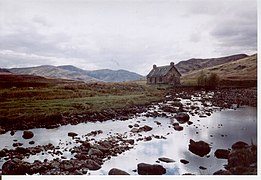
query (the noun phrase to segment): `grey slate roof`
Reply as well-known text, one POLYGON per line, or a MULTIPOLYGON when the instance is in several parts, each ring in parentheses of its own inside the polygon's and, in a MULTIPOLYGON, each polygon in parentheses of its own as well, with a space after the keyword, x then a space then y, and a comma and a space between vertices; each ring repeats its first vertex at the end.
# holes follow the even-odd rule
POLYGON ((180 75, 181 77, 181 75, 177 69, 176 70, 175 66, 167 65, 169 66, 160 66, 155 68, 155 69, 153 68, 147 76, 148 77, 162 77, 166 75, 167 75, 167 73, 172 69, 170 68, 175 68, 175 69, 178 73, 180 75))

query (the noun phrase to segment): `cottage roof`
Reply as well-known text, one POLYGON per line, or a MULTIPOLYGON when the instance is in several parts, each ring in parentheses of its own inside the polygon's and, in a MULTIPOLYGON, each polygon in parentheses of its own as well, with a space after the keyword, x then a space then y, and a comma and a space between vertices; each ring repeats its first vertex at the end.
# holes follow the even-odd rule
POLYGON ((148 77, 161 77, 167 75, 168 72, 173 68, 177 71, 180 76, 181 76, 181 75, 174 65, 175 64, 170 64, 172 65, 164 66, 160 66, 158 67, 154 65, 153 68, 147 76, 148 77))

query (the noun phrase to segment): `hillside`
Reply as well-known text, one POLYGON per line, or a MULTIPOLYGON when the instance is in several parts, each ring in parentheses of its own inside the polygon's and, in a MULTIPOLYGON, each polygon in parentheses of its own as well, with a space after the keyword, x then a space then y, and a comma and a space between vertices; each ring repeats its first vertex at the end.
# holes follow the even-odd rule
POLYGON ((214 66, 230 62, 247 57, 249 56, 245 54, 239 54, 230 56, 216 58, 202 59, 195 59, 195 58, 184 61, 180 61, 180 62, 176 64, 176 68, 178 69, 181 74, 185 74, 190 72, 196 70, 200 69, 214 66))
POLYGON ((136 73, 127 71, 125 70, 112 70, 106 69, 91 71, 84 70, 71 65, 57 66, 44 65, 44 66, 33 67, 23 68, 15 68, 8 70, 13 73, 20 74, 27 74, 41 76, 51 78, 67 79, 74 80, 78 80, 88 82, 94 81, 115 82, 122 82, 126 81, 139 80, 143 78, 144 77, 136 73))
POLYGON ((90 76, 101 80, 107 82, 119 82, 130 81, 143 79, 144 77, 136 73, 127 71, 125 70, 116 70, 104 69, 100 69, 102 70, 89 71, 86 73, 90 76))
POLYGON ((45 65, 43 66, 34 67, 22 68, 13 68, 8 70, 12 72, 12 73, 19 74, 25 74, 34 75, 51 78, 65 79, 81 81, 89 82, 92 81, 97 81, 95 78, 91 77, 86 74, 80 72, 63 69, 55 66, 45 65))
POLYGON ((75 81, 58 79, 48 79, 40 76, 28 75, 20 75, 9 73, 0 73, 0 88, 5 88, 24 87, 40 87, 53 86, 59 84, 74 84, 77 82, 75 81))
POLYGON ((201 72, 202 71, 206 74, 215 73, 219 76, 221 85, 225 86, 232 85, 242 86, 246 86, 248 85, 253 86, 256 84, 257 80, 257 54, 253 54, 255 55, 250 56, 234 61, 215 66, 193 71, 189 73, 183 75, 181 81, 182 79, 183 84, 189 85, 196 84, 197 78, 201 72))
POLYGON ((0 68, 0 73, 9 73, 11 72, 6 69, 0 68))

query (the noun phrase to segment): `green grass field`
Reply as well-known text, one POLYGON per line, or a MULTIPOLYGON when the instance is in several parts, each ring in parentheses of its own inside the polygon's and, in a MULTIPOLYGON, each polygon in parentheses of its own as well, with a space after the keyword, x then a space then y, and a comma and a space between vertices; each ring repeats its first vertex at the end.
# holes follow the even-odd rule
POLYGON ((164 89, 154 86, 140 85, 133 83, 101 83, 99 84, 85 84, 59 85, 51 87, 24 88, 6 89, 0 89, 0 95, 1 99, 0 104, 0 118, 4 118, 9 120, 16 119, 27 119, 60 114, 80 114, 86 112, 100 112, 104 110, 126 108, 136 105, 142 105, 161 100, 164 94, 164 89))

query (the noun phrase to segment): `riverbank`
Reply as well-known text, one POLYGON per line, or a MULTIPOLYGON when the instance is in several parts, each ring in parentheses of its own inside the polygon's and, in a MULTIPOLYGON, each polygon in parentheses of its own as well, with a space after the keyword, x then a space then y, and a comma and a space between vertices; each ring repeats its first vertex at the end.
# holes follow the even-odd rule
MULTIPOLYGON (((163 145, 157 145, 157 141, 164 144, 165 141, 171 147, 174 142, 179 142, 185 150, 181 150, 186 154, 191 151, 189 155, 175 157, 180 149, 175 148, 169 153, 165 153, 154 159, 158 163, 162 162, 157 158, 170 160, 179 158, 181 163, 187 163, 195 168, 200 164, 199 171, 214 169, 206 164, 211 159, 215 161, 215 157, 211 155, 216 149, 221 148, 218 143, 219 141, 223 143, 230 137, 234 137, 230 132, 232 127, 226 127, 226 122, 221 121, 225 118, 220 118, 210 121, 211 117, 224 112, 220 108, 213 105, 217 100, 213 101, 216 92, 208 92, 184 89, 171 89, 165 88, 160 90, 165 99, 159 103, 154 103, 137 109, 141 111, 133 110, 132 118, 127 111, 123 121, 116 121, 117 118, 107 121, 97 122, 98 120, 73 126, 72 132, 61 130, 67 126, 60 126, 54 129, 50 129, 50 134, 56 131, 58 133, 50 136, 63 138, 67 135, 70 139, 65 141, 57 139, 58 145, 54 143, 45 145, 37 132, 44 131, 40 134, 48 134, 48 130, 41 129, 30 132, 23 133, 23 140, 16 141, 21 132, 11 131, 10 137, 14 148, 2 149, 0 154, 5 163, 2 168, 4 174, 12 174, 16 172, 23 174, 85 174, 90 171, 96 171, 103 168, 105 163, 125 152, 136 152, 129 149, 145 146, 144 151, 148 149, 147 145, 156 142, 155 151, 163 145), (203 140, 205 145, 210 146, 212 150, 209 154, 202 154, 197 155, 197 150, 187 150, 191 139, 188 139, 187 134, 196 141, 203 140), (17 168, 15 172, 9 172, 10 167, 17 168), (27 162, 31 157, 38 157, 33 161, 27 162), (46 159, 39 160, 41 155, 46 159), (209 132, 210 128, 215 131, 209 132), (86 134, 87 128, 90 132, 86 134), (215 123, 210 126, 210 122, 215 123), (100 126, 100 130, 95 130, 100 126), (77 130, 83 128, 81 132, 77 130), (32 139, 35 141, 33 144, 32 139), (65 145, 61 146, 60 143, 65 145)), ((167 164, 157 164, 161 166, 153 166, 153 159, 148 162, 144 161, 138 162, 134 161, 132 164, 142 168, 142 174, 145 167, 157 167, 162 169, 158 172, 170 174, 173 174, 173 167, 168 168, 167 164)), ((227 113, 233 112, 235 114, 228 120, 231 124, 238 113, 243 112, 234 110, 226 111, 225 120, 229 117, 227 113)), ((248 126, 243 125, 235 129, 236 123, 233 127, 235 131, 247 132, 248 126)), ((230 100, 227 98, 224 98, 225 102, 226 107, 230 100)), ((78 114, 75 118, 77 123, 82 121, 77 118, 78 114)), ((133 170, 140 172, 136 166, 133 170)), ((190 169, 187 173, 194 173, 190 169)), ((239 114, 239 117, 243 117, 244 114, 239 114)), ((138 158, 137 154, 130 157, 134 157, 138 158)), ((238 141, 238 137, 232 142, 238 141)), ((128 162, 132 161, 128 158, 128 162)), ((249 127, 249 130, 253 129, 249 127)))
MULTIPOLYGON (((194 88, 178 88, 166 86, 154 86, 140 85, 133 83, 99 83, 85 84, 80 83, 76 84, 61 85, 47 88, 26 88, 4 89, 0 91, 1 102, 0 103, 0 135, 8 131, 23 130, 35 128, 54 128, 68 124, 77 124, 83 122, 105 121, 110 119, 125 120, 135 116, 137 114, 146 111, 151 103, 162 102, 168 100, 174 100, 177 98, 189 98, 194 95, 203 92, 194 88)), ((233 105, 238 107, 244 105, 252 106, 256 107, 257 103, 257 90, 252 88, 250 89, 223 89, 212 91, 213 95, 212 99, 202 99, 202 101, 209 100, 215 106, 226 108, 231 108, 233 105)))

